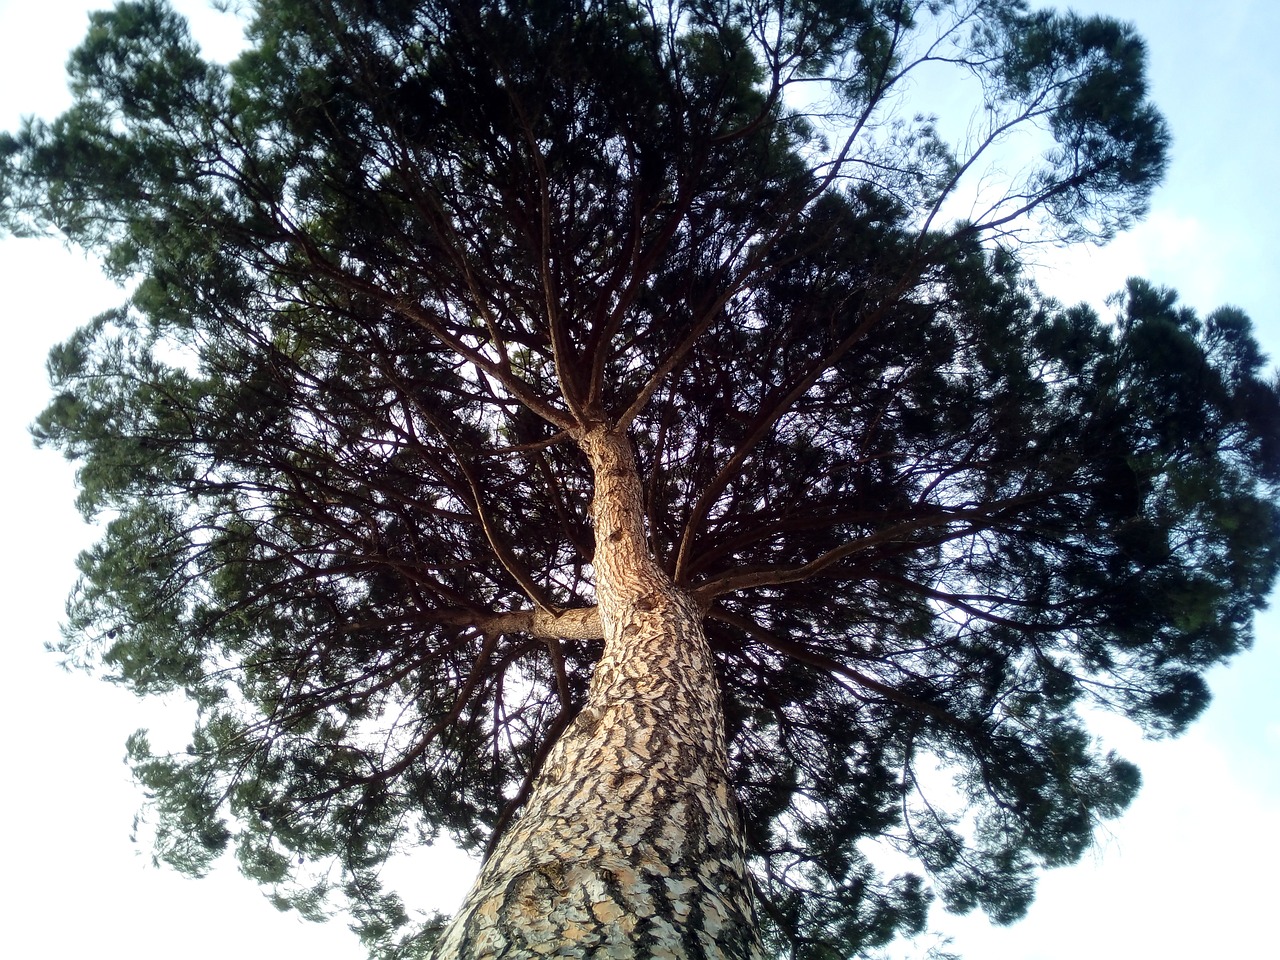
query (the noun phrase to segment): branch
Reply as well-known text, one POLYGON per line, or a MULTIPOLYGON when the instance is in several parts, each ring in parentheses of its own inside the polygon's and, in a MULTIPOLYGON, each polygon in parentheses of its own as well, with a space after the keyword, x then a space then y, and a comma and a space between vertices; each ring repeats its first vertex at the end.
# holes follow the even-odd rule
POLYGON ((487 635, 525 633, 539 639, 603 640, 603 631, 598 608, 572 608, 555 613, 545 609, 530 609, 493 613, 474 613, 465 610, 441 611, 425 618, 441 625, 462 628, 473 628, 487 635))
MULTIPOLYGON (((923 597, 944 603, 975 619, 1023 632, 1034 633, 1058 633, 1068 628, 1067 623, 1047 624, 1037 624, 1002 616, 969 603, 969 599, 979 599, 931 588, 904 577, 875 574, 874 579, 884 583, 900 586, 923 597)), ((1047 609, 1047 605, 1038 605, 1003 597, 980 597, 995 602, 1034 607, 1039 610, 1047 609)))
POLYGON ((808 562, 792 566, 758 566, 729 571, 694 588, 693 594, 704 607, 717 597, 730 592, 764 586, 777 586, 804 581, 821 573, 848 556, 885 544, 910 542, 914 546, 921 546, 922 542, 913 538, 913 534, 929 529, 943 528, 943 532, 927 541, 927 545, 937 545, 987 530, 999 525, 1009 513, 1042 502, 1056 491, 1040 491, 1011 497, 985 505, 961 509, 939 510, 930 514, 900 521, 864 537, 849 541, 828 550, 808 562), (951 531, 944 529, 957 524, 961 526, 951 531))
POLYGON ((903 706, 917 710, 952 727, 964 727, 963 722, 935 705, 907 694, 847 666, 796 641, 787 640, 761 627, 750 619, 717 607, 708 610, 707 616, 740 630, 756 641, 794 659, 816 666, 832 674, 846 678, 864 688, 875 692, 903 706))
MULTIPOLYGON (((692 593, 704 605, 722 594, 764 586, 779 586, 803 581, 815 576, 846 557, 886 542, 902 539, 926 527, 946 526, 958 519, 966 519, 961 515, 943 515, 926 521, 910 521, 894 525, 869 536, 844 543, 825 552, 809 562, 794 566, 777 566, 746 568, 717 577, 695 588, 692 593)), ((952 539, 974 532, 975 527, 968 526, 947 539, 952 539)))
POLYGON ((572 432, 579 426, 572 414, 558 409, 531 389, 529 384, 513 374, 504 356, 496 361, 484 355, 480 350, 469 347, 460 337, 450 332, 420 306, 387 291, 377 284, 358 276, 336 263, 320 249, 308 234, 281 212, 277 218, 287 239, 297 247, 315 269, 348 290, 364 295, 421 328, 443 345, 497 381, 530 410, 560 430, 572 432))
POLYGON ((914 280, 913 271, 908 271, 885 300, 861 319, 850 333, 830 351, 813 364, 792 388, 776 397, 768 407, 760 410, 750 431, 718 473, 703 491, 691 510, 681 535, 673 579, 679 582, 687 575, 693 560, 692 553, 697 532, 717 498, 733 478, 752 451, 772 430, 778 421, 817 383, 821 376, 861 341, 903 295, 914 280))

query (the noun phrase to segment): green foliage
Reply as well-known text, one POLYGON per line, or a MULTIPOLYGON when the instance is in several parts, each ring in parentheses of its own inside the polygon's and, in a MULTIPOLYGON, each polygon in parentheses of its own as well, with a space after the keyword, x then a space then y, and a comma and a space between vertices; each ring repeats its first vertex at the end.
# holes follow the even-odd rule
POLYGON ((55 396, 33 432, 79 465, 81 511, 110 518, 102 541, 83 555, 63 653, 143 693, 184 692, 200 709, 188 752, 158 756, 137 736, 129 755, 153 802, 159 859, 199 874, 227 847, 279 905, 316 918, 343 904, 375 953, 408 957, 431 937, 376 880, 386 858, 443 834, 481 851, 516 813, 547 749, 582 705, 597 646, 476 628, 503 610, 591 606, 590 474, 566 430, 606 420, 630 429, 643 475, 652 550, 674 579, 703 599, 726 704, 731 756, 768 938, 781 956, 845 958, 923 928, 930 900, 1011 922, 1027 908, 1037 870, 1078 860, 1099 819, 1118 815, 1138 789, 1138 771, 1090 738, 1081 708, 1113 708, 1158 734, 1179 732, 1208 702, 1202 673, 1241 649, 1277 571, 1280 394, 1239 311, 1198 317, 1167 291, 1133 280, 1111 320, 1043 299, 1019 270, 1019 235, 1107 236, 1139 215, 1163 166, 1167 135, 1144 90, 1142 43, 1115 21, 1027 11, 1021 2, 620 3, 281 0, 258 5, 247 52, 227 68, 203 62, 176 15, 151 0, 97 14, 70 66, 76 102, 64 116, 0 138, 0 213, 11 230, 58 229, 137 284, 127 306, 93 320, 49 357, 55 396), (961 75, 978 80, 985 134, 968 154, 894 106, 935 36, 961 75), (1025 126, 1054 141, 978 218, 947 223, 944 211, 1002 141, 1025 126), (916 862, 897 876, 869 851, 875 840, 916 862), (811 109, 791 92, 820 82, 829 97, 811 109))

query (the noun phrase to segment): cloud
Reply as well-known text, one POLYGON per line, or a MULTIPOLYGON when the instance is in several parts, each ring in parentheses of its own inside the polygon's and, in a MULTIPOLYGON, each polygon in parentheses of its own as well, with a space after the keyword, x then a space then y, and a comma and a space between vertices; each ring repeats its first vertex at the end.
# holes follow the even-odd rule
POLYGON ((1082 245, 1042 249, 1033 254, 1035 279, 1044 292, 1068 304, 1085 301, 1107 316, 1106 297, 1122 289, 1127 278, 1138 276, 1178 290, 1183 301, 1205 312, 1218 306, 1231 245, 1215 235, 1213 230, 1197 218, 1159 210, 1148 219, 1103 247, 1082 245))

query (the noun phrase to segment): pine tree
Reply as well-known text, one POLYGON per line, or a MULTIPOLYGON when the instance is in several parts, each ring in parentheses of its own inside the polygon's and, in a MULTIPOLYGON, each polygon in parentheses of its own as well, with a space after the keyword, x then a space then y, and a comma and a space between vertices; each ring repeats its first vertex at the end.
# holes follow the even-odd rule
POLYGON ((155 754, 141 732, 129 742, 134 772, 153 798, 158 858, 194 874, 232 847, 243 871, 308 916, 344 903, 374 954, 448 958, 568 956, 847 958, 921 929, 931 900, 1009 922, 1027 909, 1038 869, 1073 862, 1138 790, 1138 771, 1090 736, 1081 712, 1108 707, 1163 735, 1181 730, 1208 702, 1202 672, 1242 648, 1280 560, 1280 391, 1238 310, 1198 317, 1169 291, 1131 280, 1111 320, 1040 297, 1019 261, 1023 241, 1105 239, 1140 215, 1164 167, 1167 132, 1145 93, 1142 42, 1122 23, 1035 10, 1016 0, 910 3, 887 0, 624 2, 620 0, 275 0, 257 5, 247 52, 227 68, 202 61, 180 18, 153 0, 98 14, 70 65, 75 104, 64 116, 0 139, 0 216, 15 231, 54 229, 94 252, 133 293, 51 353, 55 398, 34 426, 36 438, 79 463, 80 510, 108 521, 102 541, 83 555, 63 653, 145 694, 183 690, 200 712, 185 755, 155 754), (487 860, 454 921, 415 926, 377 877, 388 856, 445 834, 487 860), (980 110, 957 143, 910 103, 912 82, 942 70, 974 92, 980 110), (916 862, 899 873, 869 853, 873 841, 916 862))

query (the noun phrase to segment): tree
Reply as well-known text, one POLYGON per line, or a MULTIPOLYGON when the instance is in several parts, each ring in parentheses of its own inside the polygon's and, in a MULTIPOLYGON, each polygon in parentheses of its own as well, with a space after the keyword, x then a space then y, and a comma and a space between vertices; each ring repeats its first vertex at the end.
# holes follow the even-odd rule
POLYGON ((1180 731, 1207 702, 1202 671, 1240 649, 1277 570, 1280 394, 1238 310, 1197 317, 1170 292, 1133 280, 1109 320, 1041 298, 1018 261, 1025 240, 1106 237, 1138 216, 1163 168, 1167 134, 1144 92, 1142 43, 1115 21, 1029 11, 1021 2, 507 2, 275 0, 256 9, 248 52, 226 69, 203 62, 178 17, 152 1, 97 14, 71 68, 75 106, 0 141, 4 219, 14 230, 58 229, 134 287, 126 305, 89 323, 49 358, 56 393, 35 434, 80 463, 81 510, 111 518, 72 601, 64 654, 146 693, 185 690, 201 714, 185 755, 155 755, 141 732, 129 744, 135 771, 152 795, 157 858, 198 874, 227 849, 282 903, 316 916, 339 897, 375 953, 513 957, 620 942, 640 956, 849 957, 921 928, 931 898, 1010 922, 1027 907, 1038 868, 1072 862, 1138 789, 1138 771, 1091 739, 1081 712, 1114 708, 1161 735, 1180 731), (389 855, 445 833, 488 859, 454 922, 414 928, 377 873, 389 855), (957 142, 904 106, 911 81, 936 69, 969 84, 981 109, 957 142), (900 868, 867 852, 874 839, 917 864, 900 868))

